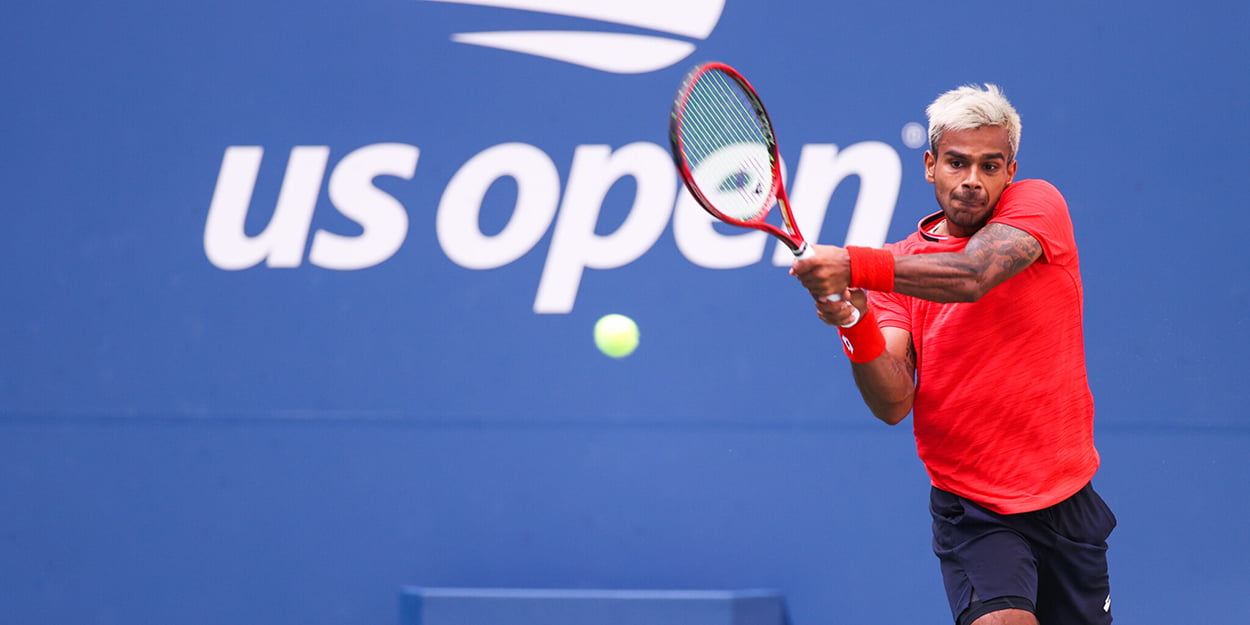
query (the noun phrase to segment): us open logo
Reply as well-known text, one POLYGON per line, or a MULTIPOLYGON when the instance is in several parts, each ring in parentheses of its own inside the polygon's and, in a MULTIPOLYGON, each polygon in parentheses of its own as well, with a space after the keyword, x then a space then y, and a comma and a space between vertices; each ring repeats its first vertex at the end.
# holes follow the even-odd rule
POLYGON ((499 49, 552 59, 610 73, 639 74, 667 68, 690 56, 696 49, 695 41, 705 40, 718 24, 726 0, 420 0, 427 2, 485 6, 503 9, 520 10, 594 20, 602 24, 643 29, 666 35, 572 30, 524 30, 453 33, 450 38, 455 42, 499 49))
MULTIPOLYGON (((725 271, 762 263, 780 267, 794 263, 791 250, 762 231, 727 232, 681 188, 668 147, 638 140, 624 145, 580 144, 553 156, 539 145, 511 141, 486 146, 462 163, 435 163, 453 170, 433 211, 408 205, 375 181, 380 177, 412 182, 425 155, 418 145, 393 140, 350 147, 310 144, 278 147, 253 144, 226 146, 205 220, 202 248, 209 263, 224 271, 297 268, 307 264, 335 271, 362 271, 387 261, 405 245, 412 215, 431 219, 439 247, 450 261, 468 270, 489 271, 516 262, 548 242, 532 306, 536 314, 571 313, 588 269, 609 270, 627 266, 653 249, 670 226, 675 249, 694 266, 725 271), (510 178, 517 190, 511 214, 501 231, 483 232, 479 216, 495 182, 510 178), (611 190, 625 177, 634 180, 634 196, 623 221, 610 233, 600 231, 600 213, 611 190), (358 225, 352 233, 312 227, 316 211, 333 211, 358 225), (256 187, 262 166, 283 171, 277 196, 257 197, 256 187), (249 213, 270 203, 273 214, 260 232, 248 231, 249 213), (337 162, 330 159, 334 151, 347 151, 337 162)), ((672 33, 678 38, 632 32, 553 31, 518 30, 451 34, 454 41, 532 55, 616 74, 653 72, 680 62, 718 25, 725 0, 419 0, 532 12, 599 21, 627 30, 672 33)), ((899 154, 886 142, 871 140, 846 145, 796 142, 798 156, 788 188, 797 223, 810 242, 820 241, 827 211, 843 180, 854 178, 858 185, 843 245, 879 246, 885 240, 901 187, 902 166, 899 154)), ((910 135, 924 137, 919 126, 910 135)))

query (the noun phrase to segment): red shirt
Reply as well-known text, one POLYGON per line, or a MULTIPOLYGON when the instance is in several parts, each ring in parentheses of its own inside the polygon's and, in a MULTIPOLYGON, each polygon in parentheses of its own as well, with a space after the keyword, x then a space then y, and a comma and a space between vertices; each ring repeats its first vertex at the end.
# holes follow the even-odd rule
MULTIPOLYGON (((1023 271, 994 288, 975 303, 935 303, 895 293, 870 293, 880 325, 910 331, 917 354, 917 383, 913 409, 914 432, 918 451, 934 486, 972 500, 998 513, 1011 514, 1042 509, 1064 500, 1088 483, 1098 468, 1099 458, 1093 440, 1094 407, 1086 376, 1082 323, 1083 293, 1073 229, 1066 202, 1056 188, 1042 180, 1022 180, 1007 186, 988 223, 1001 223, 1025 231, 1041 243, 1044 255, 1023 271)), ((963 251, 970 238, 935 236, 926 231, 942 221, 940 212, 921 221, 919 231, 886 248, 899 255, 963 251)))

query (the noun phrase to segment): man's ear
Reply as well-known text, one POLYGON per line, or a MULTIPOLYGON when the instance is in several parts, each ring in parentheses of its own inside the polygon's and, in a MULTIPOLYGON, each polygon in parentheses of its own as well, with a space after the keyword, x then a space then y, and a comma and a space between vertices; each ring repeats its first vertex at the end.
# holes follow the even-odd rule
MULTIPOLYGON (((936 159, 932 152, 927 149, 924 153, 924 158, 925 178, 930 183, 935 183, 934 170, 936 163, 936 159)), ((1014 168, 1009 173, 1014 174, 1014 168)))

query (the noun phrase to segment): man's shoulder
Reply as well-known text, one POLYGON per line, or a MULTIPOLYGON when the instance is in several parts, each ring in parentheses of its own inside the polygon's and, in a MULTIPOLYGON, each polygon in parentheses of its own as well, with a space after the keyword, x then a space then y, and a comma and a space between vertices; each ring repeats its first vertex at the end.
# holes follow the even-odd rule
POLYGON ((1012 182, 1003 192, 1002 199, 1026 197, 1032 198, 1056 200, 1064 202, 1062 194, 1056 186, 1044 179, 1026 179, 1012 182))
POLYGON ((1060 265, 1074 263, 1076 259, 1076 247, 1071 217, 1067 201, 1056 187, 1048 181, 1039 179, 1029 179, 1015 182, 1008 186, 1001 196, 999 207, 990 221, 1005 224, 1025 231, 1042 244, 1045 257, 1048 263, 1060 265))
POLYGON ((1069 211, 1067 201, 1057 188, 1048 181, 1040 179, 1027 179, 1013 182, 1003 192, 989 222, 1000 222, 1019 227, 1017 223, 1030 222, 1040 218, 1045 221, 1067 220, 1069 211))

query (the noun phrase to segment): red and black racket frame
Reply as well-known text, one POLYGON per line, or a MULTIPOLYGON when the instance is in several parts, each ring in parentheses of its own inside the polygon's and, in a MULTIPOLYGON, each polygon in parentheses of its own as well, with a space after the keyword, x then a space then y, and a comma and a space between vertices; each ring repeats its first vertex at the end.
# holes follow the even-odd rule
POLYGON ((717 62, 707 62, 697 66, 689 72, 678 91, 670 114, 669 127, 670 145, 675 165, 686 187, 701 207, 717 218, 729 224, 761 230, 776 237, 786 244, 797 257, 810 249, 799 231, 790 208, 789 200, 782 179, 780 157, 771 119, 755 89, 740 72, 725 63, 717 62), (693 177, 693 173, 683 155, 683 138, 681 129, 686 106, 696 83, 709 72, 720 72, 728 76, 742 87, 761 122, 767 144, 772 174, 769 196, 775 198, 779 206, 785 230, 764 221, 770 211, 763 211, 757 218, 750 220, 736 219, 719 211, 699 188, 693 177))

